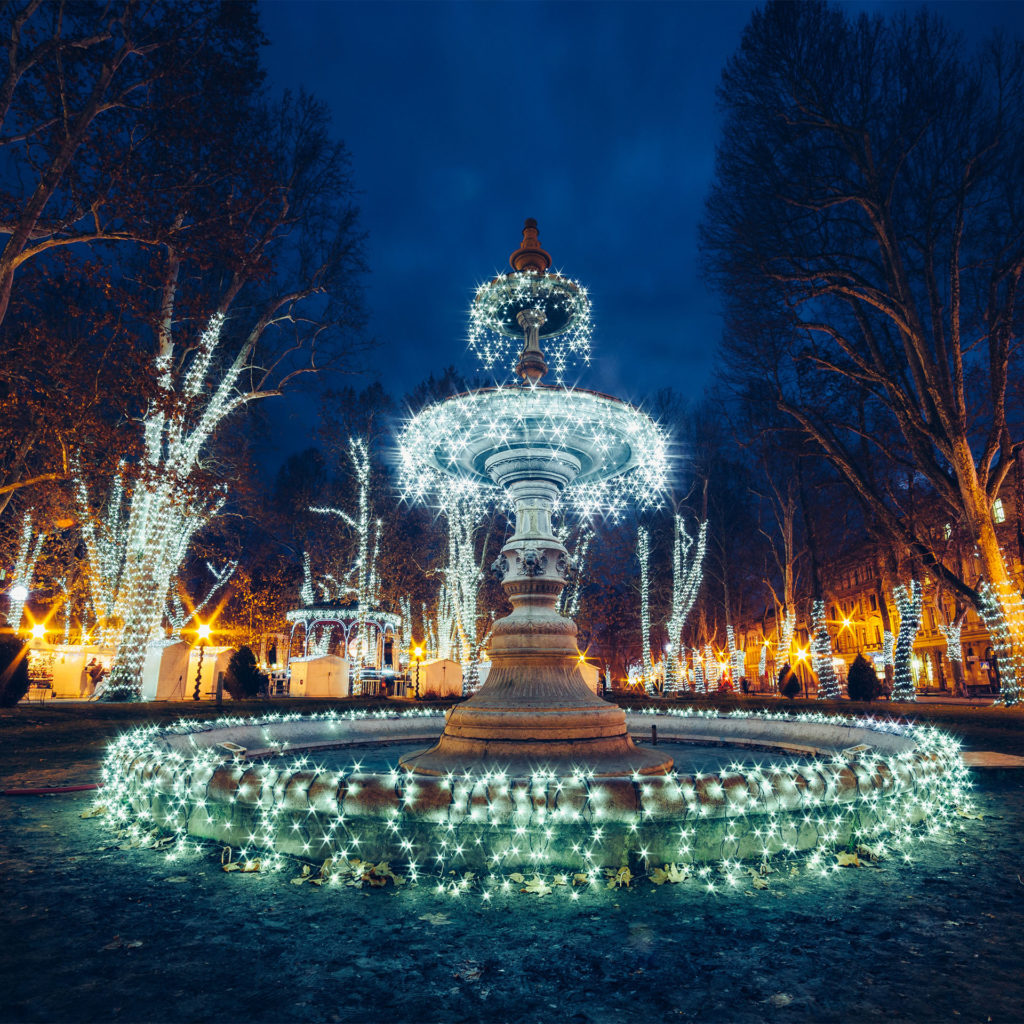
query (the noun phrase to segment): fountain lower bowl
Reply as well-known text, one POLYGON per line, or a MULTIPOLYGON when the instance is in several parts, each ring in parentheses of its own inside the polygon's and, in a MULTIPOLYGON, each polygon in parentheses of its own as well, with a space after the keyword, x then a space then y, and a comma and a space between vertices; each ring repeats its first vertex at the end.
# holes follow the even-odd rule
POLYGON ((933 727, 816 716, 629 713, 630 733, 644 738, 656 724, 659 740, 761 750, 760 761, 709 772, 688 769, 684 760, 668 775, 595 777, 584 762, 556 770, 540 762, 524 768, 494 766, 418 776, 398 767, 369 771, 359 763, 359 749, 366 744, 393 743, 397 752, 438 736, 439 715, 336 715, 184 724, 168 730, 125 735, 113 743, 106 758, 104 797, 116 818, 177 835, 228 844, 270 866, 289 854, 318 862, 342 856, 389 862, 412 878, 466 871, 491 873, 564 869, 597 876, 602 869, 627 864, 713 866, 810 850, 815 858, 826 850, 882 841, 906 842, 913 835, 952 823, 970 785, 956 743, 933 727), (352 766, 343 771, 317 764, 318 750, 351 750, 352 766))

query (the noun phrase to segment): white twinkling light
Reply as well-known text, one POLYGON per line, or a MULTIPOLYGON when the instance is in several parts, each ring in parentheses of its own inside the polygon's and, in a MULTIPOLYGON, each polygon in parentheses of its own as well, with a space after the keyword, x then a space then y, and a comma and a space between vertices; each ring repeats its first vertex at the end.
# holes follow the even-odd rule
POLYGON ((948 660, 952 663, 963 663, 963 657, 961 641, 962 621, 958 620, 948 625, 938 624, 937 628, 946 641, 946 652, 948 660))
POLYGON ((407 422, 398 439, 400 486, 406 500, 425 501, 455 492, 478 489, 497 498, 497 489, 476 457, 476 452, 489 454, 518 447, 526 436, 570 454, 581 447, 587 451, 588 468, 562 492, 561 504, 583 518, 601 514, 617 518, 631 501, 643 507, 660 505, 668 476, 668 439, 664 430, 645 414, 627 404, 572 387, 520 386, 476 390, 429 406, 407 422))
POLYGON ((550 368, 558 382, 563 382, 569 373, 590 362, 591 319, 589 298, 583 285, 557 274, 511 271, 479 287, 470 310, 469 346, 485 370, 499 377, 514 375, 523 343, 523 334, 516 320, 517 313, 527 309, 544 309, 547 317, 546 329, 564 323, 568 326, 556 334, 541 337, 550 368))
POLYGON ((923 586, 920 581, 914 580, 908 586, 900 584, 894 588, 893 597, 900 616, 899 630, 893 654, 894 672, 894 685, 891 699, 895 701, 916 701, 916 692, 913 681, 911 661, 913 654, 913 645, 920 628, 922 609, 923 586))
POLYGON ((990 635, 999 671, 1001 702, 1008 706, 1019 703, 1021 682, 1024 677, 1024 652, 1014 642, 1015 638, 1024 637, 1024 604, 1019 593, 1008 583, 993 585, 983 580, 979 589, 979 612, 990 635))
POLYGON ((650 630, 649 573, 649 560, 650 556, 649 533, 645 527, 639 525, 637 535, 637 555, 640 571, 641 631, 642 659, 642 668, 645 686, 649 691, 652 687, 653 671, 650 630))
POLYGON ((841 688, 835 670, 833 660, 832 643, 827 624, 825 601, 816 598, 812 603, 812 635, 811 639, 812 665, 818 680, 818 698, 834 700, 841 696, 841 688))
POLYGON ((33 538, 33 525, 31 515, 26 513, 23 518, 21 531, 14 565, 11 572, 8 594, 8 605, 7 620, 9 628, 16 631, 20 628, 25 603, 30 592, 36 564, 46 538, 45 533, 40 533, 33 538))
MULTIPOLYGON (((298 752, 266 763, 226 762, 222 749, 180 744, 191 730, 228 726, 263 734, 263 746, 275 748, 275 724, 312 720, 336 730, 348 723, 395 717, 393 712, 355 712, 175 723, 169 730, 146 727, 122 734, 109 745, 103 768, 102 814, 136 847, 157 846, 163 833, 176 839, 166 852, 169 860, 201 853, 195 834, 215 836, 223 865, 234 860, 242 870, 277 871, 294 864, 285 852, 319 864, 317 884, 399 885, 404 879, 413 884, 430 876, 438 895, 455 896, 483 889, 483 897, 513 891, 571 895, 572 885, 612 889, 646 875, 656 884, 687 881, 715 893, 715 878, 725 885, 738 884, 746 875, 735 851, 744 848, 767 865, 805 851, 799 862, 810 874, 833 874, 836 853, 854 843, 863 856, 908 859, 910 844, 971 817, 970 781, 954 739, 927 725, 806 713, 795 715, 737 711, 729 719, 870 730, 910 739, 913 745, 901 752, 822 755, 787 764, 737 766, 693 780, 677 776, 632 781, 642 792, 633 810, 618 806, 608 815, 608 786, 583 769, 567 776, 539 765, 522 778, 485 768, 431 781, 394 768, 366 772, 355 753, 350 768, 324 770, 311 754, 298 752), (695 821, 714 818, 725 834, 725 848, 700 839, 695 821), (654 848, 673 848, 672 865, 650 860, 654 848), (487 868, 466 873, 468 851, 487 868), (522 889, 524 864, 536 875, 531 886, 522 889), (676 809, 658 809, 661 792, 676 809), (621 854, 623 844, 633 851, 628 867, 621 854), (384 801, 392 804, 385 820, 380 817, 384 801)), ((672 719, 714 720, 714 710, 672 710, 658 718, 672 729, 672 719)), ((440 712, 409 712, 404 717, 440 719, 440 712)))
POLYGON ((701 522, 695 542, 689 535, 682 517, 677 514, 674 518, 673 557, 673 592, 671 613, 667 625, 668 638, 671 645, 666 661, 665 687, 667 692, 676 692, 680 687, 681 679, 685 669, 685 648, 682 643, 682 631, 698 595, 703 578, 702 569, 707 537, 707 520, 701 522))

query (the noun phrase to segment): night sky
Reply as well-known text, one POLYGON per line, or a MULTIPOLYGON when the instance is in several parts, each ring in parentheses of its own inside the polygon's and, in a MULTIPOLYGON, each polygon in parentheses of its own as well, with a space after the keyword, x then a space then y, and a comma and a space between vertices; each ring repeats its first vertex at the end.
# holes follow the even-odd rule
MULTIPOLYGON (((397 395, 448 363, 475 369, 466 348, 466 311, 476 284, 507 268, 507 255, 518 245, 524 217, 538 218, 541 242, 559 268, 588 286, 594 310, 594 362, 579 384, 638 402, 667 384, 696 399, 709 379, 721 328, 716 302, 700 280, 695 234, 712 173, 718 126, 714 95, 723 65, 736 49, 754 2, 626 3, 343 3, 272 0, 262 5, 264 29, 271 42, 264 55, 273 89, 304 87, 331 104, 336 132, 351 149, 371 272, 366 282, 368 332, 381 343, 375 358, 380 379, 397 395)), ((949 3, 931 5, 973 40, 996 24, 1024 32, 1024 3, 949 3)), ((915 9, 917 4, 849 4, 853 10, 915 9)))

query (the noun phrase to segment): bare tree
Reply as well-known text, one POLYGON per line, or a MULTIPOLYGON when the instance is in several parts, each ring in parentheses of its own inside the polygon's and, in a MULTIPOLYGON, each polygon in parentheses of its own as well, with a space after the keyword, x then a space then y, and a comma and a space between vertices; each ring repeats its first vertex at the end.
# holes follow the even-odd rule
POLYGON ((857 17, 822 3, 771 3, 753 15, 740 50, 725 70, 720 95, 726 117, 716 176, 701 235, 709 269, 730 303, 730 345, 736 363, 762 376, 775 402, 825 454, 882 528, 963 597, 978 604, 978 591, 934 558, 909 507, 906 479, 926 481, 935 504, 970 534, 1012 639, 1007 656, 1019 660, 1024 652, 1022 605, 997 540, 991 509, 1020 449, 1020 285, 1024 267, 1024 197, 1019 188, 1019 169, 1024 158, 1024 46, 996 38, 966 59, 960 41, 930 12, 908 18, 857 17))

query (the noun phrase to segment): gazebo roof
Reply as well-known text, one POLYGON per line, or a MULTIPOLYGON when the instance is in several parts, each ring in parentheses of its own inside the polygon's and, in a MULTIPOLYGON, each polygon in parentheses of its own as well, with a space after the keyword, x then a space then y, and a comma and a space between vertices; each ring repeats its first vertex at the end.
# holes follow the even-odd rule
POLYGON ((336 622, 344 624, 357 623, 360 619, 375 624, 396 628, 401 625, 402 619, 399 614, 374 608, 360 609, 357 604, 338 602, 324 602, 305 606, 288 611, 286 615, 288 621, 308 624, 320 622, 336 622))

